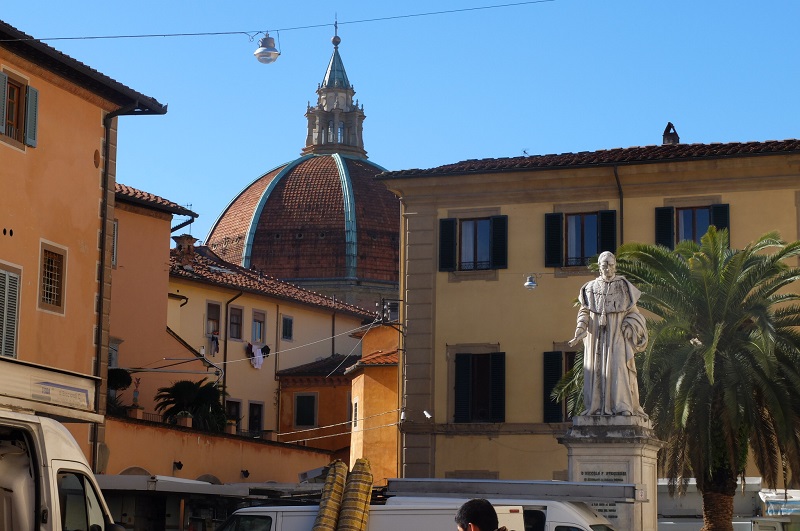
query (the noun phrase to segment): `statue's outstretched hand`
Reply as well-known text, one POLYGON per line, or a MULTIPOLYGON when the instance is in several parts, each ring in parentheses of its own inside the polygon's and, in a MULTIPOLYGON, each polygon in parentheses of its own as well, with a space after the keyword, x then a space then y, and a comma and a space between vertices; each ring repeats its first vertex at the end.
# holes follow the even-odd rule
POLYGON ((585 329, 581 328, 577 329, 574 337, 572 340, 568 341, 568 346, 573 347, 580 343, 587 334, 585 329))

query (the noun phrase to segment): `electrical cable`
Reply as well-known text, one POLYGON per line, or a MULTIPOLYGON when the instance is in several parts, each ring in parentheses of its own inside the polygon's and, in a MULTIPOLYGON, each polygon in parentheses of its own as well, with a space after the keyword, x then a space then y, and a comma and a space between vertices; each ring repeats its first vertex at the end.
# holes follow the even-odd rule
POLYGON ((303 442, 333 437, 352 434, 352 433, 369 431, 399 425, 399 421, 391 423, 369 428, 357 429, 339 433, 308 438, 293 440, 295 441, 283 441, 287 444, 294 443, 303 442))
MULTIPOLYGON (((316 431, 322 429, 344 425, 350 424, 354 421, 350 420, 339 423, 298 430, 290 432, 286 432, 275 434, 281 437, 300 433, 304 433, 312 431, 316 431)), ((358 419, 355 420, 361 421, 393 413, 400 411, 400 408, 396 408, 396 409, 383 412, 358 419)))
MULTIPOLYGON (((330 26, 333 24, 325 23, 266 30, 213 32, 175 33, 149 34, 106 35, 67 37, 28 38, 18 39, 0 39, 1 42, 40 41, 105 40, 118 39, 159 38, 182 37, 196 37, 242 35, 247 36, 252 42, 257 35, 272 32, 290 31, 312 29, 330 26)), ((380 17, 366 19, 338 22, 339 25, 369 23, 429 16, 453 14, 465 12, 523 6, 528 5, 553 2, 557 0, 530 0, 528 1, 446 10, 380 17)))

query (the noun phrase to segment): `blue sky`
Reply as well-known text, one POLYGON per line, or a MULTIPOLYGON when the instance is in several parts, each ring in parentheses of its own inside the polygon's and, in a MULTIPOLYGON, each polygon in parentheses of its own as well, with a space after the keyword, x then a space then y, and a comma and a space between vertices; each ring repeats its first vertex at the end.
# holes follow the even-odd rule
POLYGON ((658 144, 667 121, 673 121, 684 144, 799 138, 798 88, 800 84, 800 2, 793 0, 764 1, 674 0, 666 3, 637 0, 557 0, 492 9, 360 23, 352 21, 497 5, 505 2, 488 0, 379 2, 306 0, 298 2, 140 0, 134 3, 101 1, 31 1, 4 4, 0 19, 37 38, 270 30, 282 53, 276 64, 262 65, 251 56, 258 43, 244 35, 205 37, 48 41, 50 45, 117 80, 170 106, 167 116, 120 117, 118 181, 189 206, 201 216, 190 230, 201 241, 226 204, 251 181, 277 166, 298 157, 306 136, 306 102, 313 102, 332 51, 333 21, 339 17, 340 55, 365 111, 364 139, 369 159, 391 170, 432 167, 462 160, 582 151, 658 144))

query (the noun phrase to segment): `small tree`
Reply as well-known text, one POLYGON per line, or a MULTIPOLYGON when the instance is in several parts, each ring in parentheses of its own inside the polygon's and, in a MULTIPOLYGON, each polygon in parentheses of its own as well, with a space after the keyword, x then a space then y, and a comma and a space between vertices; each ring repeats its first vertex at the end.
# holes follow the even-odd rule
POLYGON ((224 408, 221 402, 223 398, 222 394, 216 385, 205 378, 199 381, 182 380, 174 383, 169 387, 159 388, 155 397, 156 403, 155 410, 161 414, 165 422, 173 422, 177 416, 189 413, 193 418, 193 426, 197 429, 214 432, 220 432, 224 431, 226 420, 224 408))

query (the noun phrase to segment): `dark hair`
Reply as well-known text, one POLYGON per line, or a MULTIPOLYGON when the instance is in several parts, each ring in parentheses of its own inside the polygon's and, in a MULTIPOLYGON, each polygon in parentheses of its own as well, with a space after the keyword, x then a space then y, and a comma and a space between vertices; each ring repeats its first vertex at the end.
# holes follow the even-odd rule
POLYGON ((489 501, 485 499, 477 498, 465 502, 459 509, 455 517, 455 523, 465 531, 469 523, 471 523, 482 531, 495 531, 498 527, 498 518, 495 510, 489 501))

